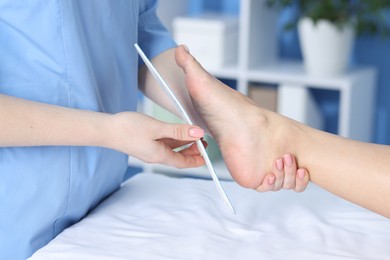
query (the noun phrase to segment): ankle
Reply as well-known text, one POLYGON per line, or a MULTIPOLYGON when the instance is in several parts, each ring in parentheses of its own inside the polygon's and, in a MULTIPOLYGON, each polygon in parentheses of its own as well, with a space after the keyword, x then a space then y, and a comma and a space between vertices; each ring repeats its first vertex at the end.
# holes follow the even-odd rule
POLYGON ((278 137, 280 141, 280 146, 283 154, 290 153, 295 156, 299 156, 300 147, 302 139, 301 137, 304 135, 304 131, 303 127, 304 125, 296 121, 278 114, 278 120, 274 120, 278 125, 279 130, 275 132, 277 132, 278 137))
POLYGON ((298 155, 299 149, 299 145, 301 137, 304 131, 301 123, 271 111, 262 108, 258 108, 258 113, 259 123, 261 128, 260 132, 269 138, 275 148, 273 151, 277 153, 274 154, 275 158, 276 158, 284 154, 289 153, 296 155, 298 155))

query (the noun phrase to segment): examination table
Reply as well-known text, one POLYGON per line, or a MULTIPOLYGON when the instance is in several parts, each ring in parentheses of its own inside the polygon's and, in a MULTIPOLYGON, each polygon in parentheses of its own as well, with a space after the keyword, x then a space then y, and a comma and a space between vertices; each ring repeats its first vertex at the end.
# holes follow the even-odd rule
POLYGON ((219 196, 211 180, 192 178, 175 178, 153 173, 140 173, 125 182, 120 189, 103 202, 86 217, 60 234, 46 246, 35 253, 30 259, 75 259, 79 260, 88 259, 101 260, 114 259, 226 259, 297 259, 301 260, 336 259, 390 259, 390 220, 335 196, 312 184, 302 194, 284 190, 276 192, 259 193, 252 190, 245 189, 231 181, 221 181, 222 185, 230 198, 237 214, 233 216, 219 196))

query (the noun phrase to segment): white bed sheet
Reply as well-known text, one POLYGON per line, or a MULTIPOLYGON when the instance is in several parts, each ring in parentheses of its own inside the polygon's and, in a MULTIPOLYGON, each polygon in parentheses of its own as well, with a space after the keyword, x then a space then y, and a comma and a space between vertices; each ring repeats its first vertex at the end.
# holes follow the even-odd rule
POLYGON ((47 245, 32 256, 30 260, 43 259, 106 259, 268 259, 390 259, 390 220, 334 196, 311 184, 305 192, 297 194, 291 191, 260 193, 240 187, 233 182, 221 182, 237 211, 236 215, 231 215, 221 200, 211 181, 198 179, 168 177, 156 174, 142 173, 127 181, 122 188, 112 195, 80 222, 68 228, 47 245))

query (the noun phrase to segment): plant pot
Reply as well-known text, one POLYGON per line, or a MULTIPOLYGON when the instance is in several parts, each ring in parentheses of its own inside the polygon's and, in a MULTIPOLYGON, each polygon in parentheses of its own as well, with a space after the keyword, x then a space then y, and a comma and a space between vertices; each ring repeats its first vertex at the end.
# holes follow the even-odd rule
POLYGON ((299 36, 304 63, 306 71, 311 75, 322 76, 334 76, 339 75, 345 72, 350 62, 350 56, 352 51, 355 33, 352 23, 346 24, 340 28, 334 24, 326 20, 319 20, 316 24, 309 18, 304 18, 299 21, 298 26, 299 36))

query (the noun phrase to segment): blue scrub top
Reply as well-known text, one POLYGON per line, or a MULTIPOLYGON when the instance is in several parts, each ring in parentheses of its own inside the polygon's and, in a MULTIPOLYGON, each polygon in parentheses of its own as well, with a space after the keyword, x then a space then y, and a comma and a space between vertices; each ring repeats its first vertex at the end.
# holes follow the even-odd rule
MULTIPOLYGON (((137 77, 139 60, 133 45, 137 42, 150 58, 176 45, 155 14, 157 1, 149 0, 101 0, 97 1, 75 0, 32 0, 26 1, 4 0, 0 2, 0 93, 36 101, 68 107, 111 113, 135 110, 137 101, 137 77)), ((78 221, 103 199, 118 188, 127 169, 127 155, 112 150, 96 147, 15 147, 13 148, 0 148, 0 259, 25 259, 52 239, 67 227, 78 221)))

